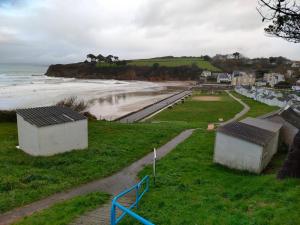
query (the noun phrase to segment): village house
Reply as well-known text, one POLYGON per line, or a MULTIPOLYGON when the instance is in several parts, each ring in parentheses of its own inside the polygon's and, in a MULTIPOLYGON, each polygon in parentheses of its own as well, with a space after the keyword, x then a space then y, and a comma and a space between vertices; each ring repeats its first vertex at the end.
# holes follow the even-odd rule
POLYGON ((294 68, 300 68, 300 62, 295 61, 295 62, 292 63, 291 67, 294 68))
POLYGON ((275 123, 267 120, 251 118, 248 118, 240 122, 234 122, 218 127, 217 133, 215 141, 214 158, 214 162, 234 169, 243 170, 259 174, 268 164, 277 150, 280 130, 282 126, 280 123, 275 123))
POLYGON ((297 91, 297 92, 300 91, 300 80, 297 80, 296 83, 296 85, 292 86, 292 90, 297 91))
POLYGON ((87 118, 80 114, 66 107, 51 106, 47 107, 43 107, 23 109, 17 110, 17 122, 18 132, 19 148, 30 155, 39 156, 48 156, 69 151, 76 149, 85 149, 88 145, 88 141, 87 118))
POLYGON ((233 86, 251 86, 255 84, 255 81, 256 79, 254 74, 249 74, 245 72, 235 71, 234 71, 232 75, 232 82, 231 82, 233 86))
POLYGON ((211 71, 206 71, 204 70, 201 74, 202 77, 211 77, 212 74, 211 71))
POLYGON ((221 73, 223 74, 219 74, 217 77, 217 83, 231 83, 231 75, 226 73, 221 73))
POLYGON ((273 87, 278 83, 282 81, 285 81, 285 79, 284 75, 276 73, 265 73, 264 76, 263 80, 269 85, 272 87, 273 87))

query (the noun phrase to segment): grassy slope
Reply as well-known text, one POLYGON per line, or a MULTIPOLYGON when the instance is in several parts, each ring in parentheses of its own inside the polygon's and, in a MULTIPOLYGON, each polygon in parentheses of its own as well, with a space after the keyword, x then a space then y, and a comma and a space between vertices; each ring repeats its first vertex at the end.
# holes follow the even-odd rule
POLYGON ((98 192, 80 196, 79 196, 61 203, 58 203, 47 209, 37 212, 32 215, 21 220, 13 225, 67 225, 75 219, 79 215, 83 214, 88 211, 92 210, 98 207, 104 203, 109 199, 109 195, 102 193, 96 193, 98 192))
MULTIPOLYGON (((200 131, 196 131, 192 137, 182 144, 177 147, 172 153, 157 163, 157 186, 151 188, 140 204, 139 214, 149 219, 156 224, 170 224, 174 225, 185 224, 228 224, 232 225, 245 224, 276 224, 280 225, 285 224, 299 224, 300 218, 300 180, 290 180, 280 181, 275 178, 275 172, 261 175, 254 175, 244 172, 240 172, 232 170, 213 164, 213 148, 215 135, 214 132, 200 131)), ((147 167, 140 175, 151 174, 151 167, 147 167)), ((132 220, 128 219, 124 224, 137 224, 132 220)))
MULTIPOLYGON (((232 118, 235 114, 239 112, 243 109, 242 105, 238 103, 224 92, 221 93, 216 96, 221 97, 221 101, 215 101, 217 102, 209 101, 198 101, 190 98, 183 104, 178 105, 171 109, 167 109, 158 114, 150 119, 151 122, 158 121, 169 121, 173 123, 179 123, 186 124, 186 126, 197 127, 202 127, 207 128, 208 123, 217 122, 219 118, 223 118, 225 120, 232 118)), ((193 94, 193 96, 208 95, 208 94, 198 92, 193 94)))
MULTIPOLYGON (((286 153, 278 153, 271 162, 263 175, 255 175, 245 172, 232 170, 213 164, 213 153, 215 133, 202 130, 198 130, 188 140, 181 144, 167 156, 157 163, 157 187, 151 186, 150 193, 146 194, 140 205, 138 213, 156 224, 228 224, 232 225, 237 224, 299 224, 300 218, 300 180, 290 180, 280 181, 276 179, 275 175, 286 153)), ((203 113, 199 117, 193 106, 181 105, 175 110, 158 114, 156 118, 175 120, 182 120, 188 118, 189 122, 196 122, 202 124, 201 120, 205 121, 217 118, 214 114, 218 114, 218 111, 212 112, 207 108, 221 103, 205 102, 189 102, 195 104, 202 109, 196 109, 203 113), (178 113, 184 109, 185 113, 178 113), (193 113, 192 117, 186 116, 193 113)), ((275 108, 245 99, 252 108, 248 116, 257 116, 273 110, 275 108)), ((232 104, 226 104, 227 107, 217 106, 221 111, 229 114, 230 109, 234 109, 232 104)), ((152 168, 148 167, 141 172, 141 177, 147 174, 152 174, 152 168)), ((128 218, 121 224, 137 224, 132 219, 128 218)))
POLYGON ((250 108, 249 112, 242 118, 249 117, 255 117, 266 114, 268 113, 276 110, 280 108, 273 106, 269 106, 263 103, 261 103, 245 96, 239 94, 233 91, 231 93, 235 96, 239 98, 249 106, 250 108))
POLYGON ((221 71, 210 63, 211 62, 206 61, 199 57, 197 59, 196 57, 192 58, 186 58, 176 57, 178 58, 158 59, 160 58, 154 59, 146 59, 132 60, 132 61, 128 63, 128 65, 145 66, 153 66, 154 63, 158 63, 161 66, 171 67, 182 66, 190 66, 195 63, 198 67, 204 69, 204 70, 217 71, 221 71))
POLYGON ((180 132, 184 128, 181 126, 171 126, 164 124, 124 124, 104 122, 89 122, 89 146, 88 150, 80 151, 75 151, 50 157, 32 157, 15 148, 17 144, 17 132, 15 123, 0 123, 0 147, 0 213, 8 210, 37 200, 49 195, 94 179, 106 176, 122 168, 141 157, 156 147, 160 146, 180 132))

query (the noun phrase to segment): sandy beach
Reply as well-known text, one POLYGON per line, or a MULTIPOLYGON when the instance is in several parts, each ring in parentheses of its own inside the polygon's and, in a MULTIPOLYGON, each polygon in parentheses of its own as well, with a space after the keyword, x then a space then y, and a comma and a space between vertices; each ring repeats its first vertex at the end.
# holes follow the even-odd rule
POLYGON ((73 96, 77 96, 78 100, 83 100, 89 103, 89 111, 99 119, 103 119, 112 120, 150 104, 160 100, 174 93, 177 88, 185 85, 185 83, 177 82, 162 82, 158 83, 139 81, 98 80, 83 80, 58 78, 46 78, 26 84, 9 85, 0 87, 0 109, 3 110, 52 105, 63 99, 73 96))

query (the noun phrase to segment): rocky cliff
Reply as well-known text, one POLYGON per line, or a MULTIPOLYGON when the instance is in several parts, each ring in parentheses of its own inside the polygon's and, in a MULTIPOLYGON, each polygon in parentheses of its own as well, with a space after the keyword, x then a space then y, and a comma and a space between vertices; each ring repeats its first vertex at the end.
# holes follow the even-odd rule
POLYGON ((98 67, 94 64, 90 63, 75 63, 73 64, 62 64, 50 65, 45 75, 49 76, 60 77, 68 77, 86 79, 107 79, 130 80, 146 80, 153 81, 176 80, 197 80, 203 69, 196 67, 187 66, 171 67, 167 67, 127 66, 98 67))

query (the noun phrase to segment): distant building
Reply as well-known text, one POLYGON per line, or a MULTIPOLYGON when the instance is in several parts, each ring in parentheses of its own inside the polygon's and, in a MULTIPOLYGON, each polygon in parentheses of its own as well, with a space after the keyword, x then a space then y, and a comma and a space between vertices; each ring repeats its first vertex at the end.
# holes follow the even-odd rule
POLYGON ((232 75, 232 82, 231 82, 233 86, 251 86, 255 84, 256 79, 254 74, 249 74, 245 72, 235 71, 234 71, 232 75))
POLYGON ((255 86, 260 87, 265 87, 267 84, 267 82, 263 81, 257 81, 256 83, 255 81, 255 86))
POLYGON ((279 135, 280 129, 282 125, 279 123, 275 123, 267 120, 248 118, 240 122, 234 122, 218 127, 215 143, 214 156, 214 162, 234 169, 245 170, 260 174, 268 164, 276 152, 277 152, 279 135))
POLYGON ((292 86, 292 90, 299 92, 300 90, 300 80, 297 80, 296 85, 292 86))
POLYGON ((217 83, 231 83, 231 75, 226 73, 221 73, 223 74, 219 74, 217 77, 217 83))
POLYGON ((20 149, 31 155, 38 156, 48 156, 76 149, 83 149, 88 147, 88 140, 87 119, 82 115, 68 108, 55 106, 51 106, 49 107, 45 107, 22 109, 17 110, 17 115, 18 137, 20 149))
POLYGON ((202 77, 211 77, 212 75, 211 71, 203 71, 201 74, 202 77))
POLYGON ((263 80, 272 87, 273 87, 278 83, 284 81, 285 81, 285 79, 284 75, 276 73, 265 73, 264 76, 263 80))
POLYGON ((291 66, 293 68, 300 68, 300 62, 293 62, 291 66))

